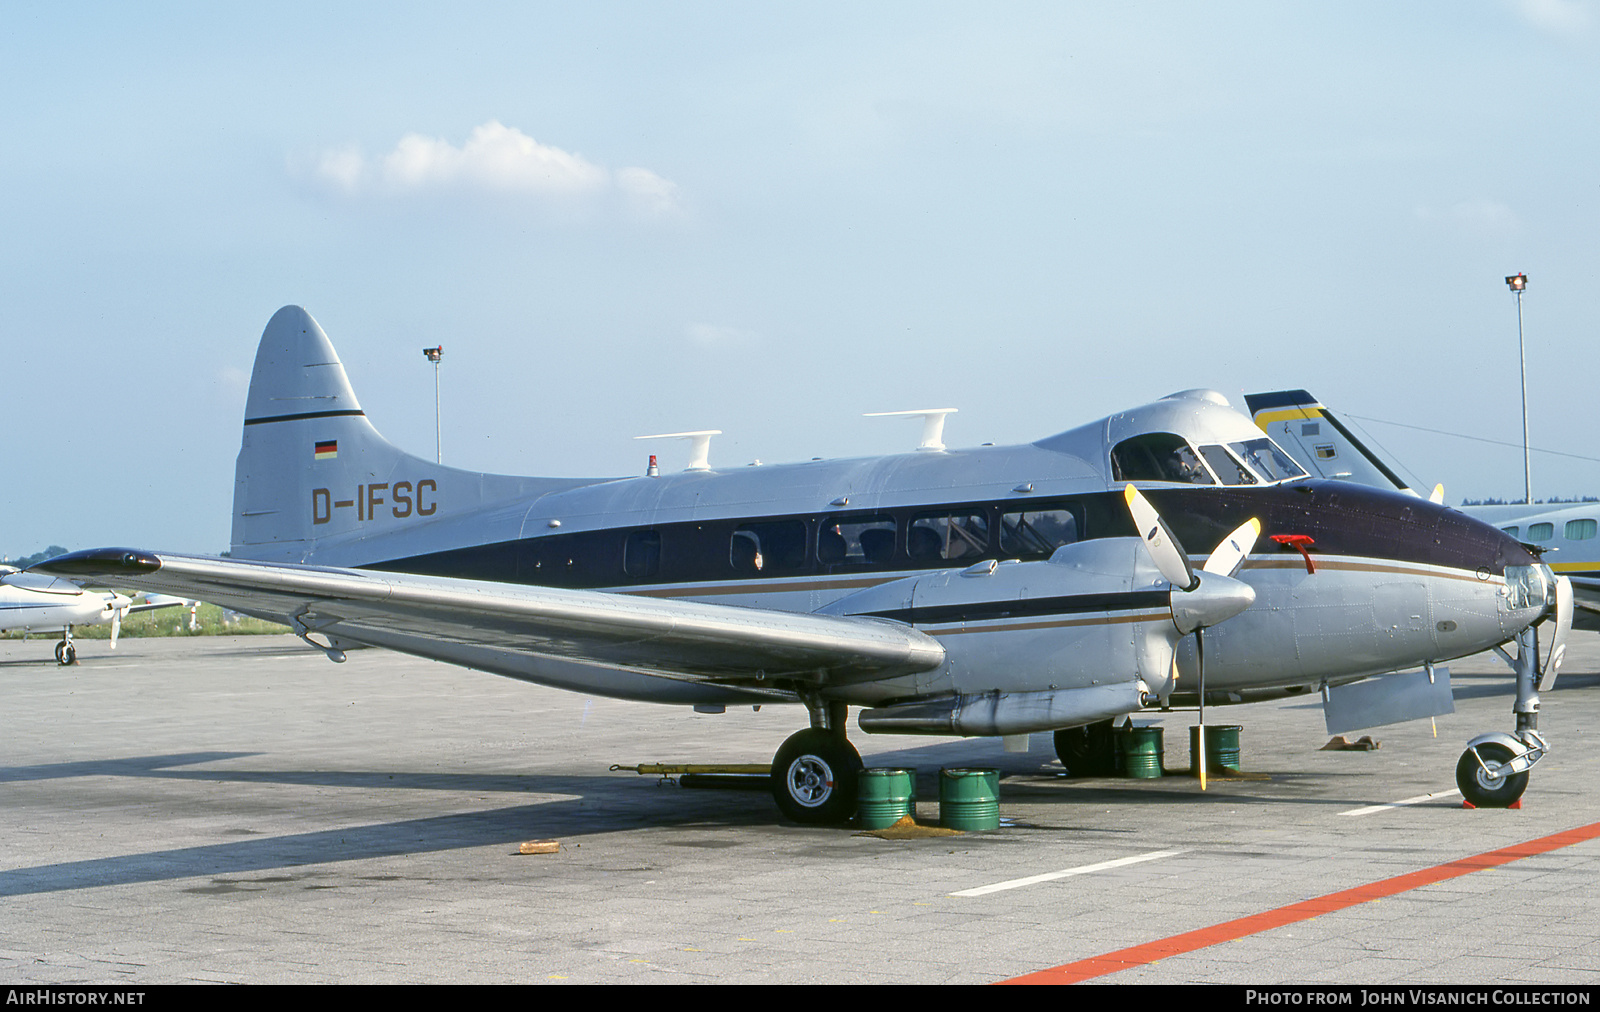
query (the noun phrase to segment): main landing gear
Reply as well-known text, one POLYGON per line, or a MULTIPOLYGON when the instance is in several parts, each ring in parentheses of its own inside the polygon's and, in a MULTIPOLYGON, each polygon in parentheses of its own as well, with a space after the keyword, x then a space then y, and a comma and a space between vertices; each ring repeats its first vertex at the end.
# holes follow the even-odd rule
POLYGON ((1113 721, 1105 720, 1088 725, 1053 732, 1055 751, 1069 777, 1108 777, 1115 773, 1115 730, 1113 721))
POLYGON ((771 767, 770 788, 774 799, 782 813, 793 822, 810 825, 833 825, 848 821, 855 813, 859 775, 864 766, 859 754, 846 738, 847 705, 839 702, 808 702, 813 726, 790 736, 777 751, 771 767))

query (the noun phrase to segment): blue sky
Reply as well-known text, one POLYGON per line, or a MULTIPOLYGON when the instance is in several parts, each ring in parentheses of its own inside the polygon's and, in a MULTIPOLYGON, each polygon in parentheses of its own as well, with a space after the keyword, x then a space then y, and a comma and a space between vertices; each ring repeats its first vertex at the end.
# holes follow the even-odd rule
MULTIPOLYGON (((953 445, 1031 440, 1189 386, 1242 392, 1304 386, 1361 424, 1423 482, 1444 481, 1449 498, 1521 495, 1521 451, 1390 424, 1520 441, 1515 302, 1501 279, 1524 270, 1533 444, 1571 456, 1534 454, 1534 495, 1600 494, 1590 406, 1600 253, 1600 4, 1571 0, 1423 3, 836 4, 658 3, 402 5, 8 4, 0 16, 0 369, 5 395, 0 554, 112 544, 204 552, 225 549, 245 386, 262 326, 281 304, 303 304, 327 329, 379 431, 421 456, 433 453, 432 372, 418 349, 441 342, 445 462, 508 473, 619 475, 643 470, 646 433, 720 427, 712 464, 861 455, 910 448, 916 426, 861 413, 956 405, 945 439, 953 445)), ((656 446, 670 469, 687 446, 656 446)))

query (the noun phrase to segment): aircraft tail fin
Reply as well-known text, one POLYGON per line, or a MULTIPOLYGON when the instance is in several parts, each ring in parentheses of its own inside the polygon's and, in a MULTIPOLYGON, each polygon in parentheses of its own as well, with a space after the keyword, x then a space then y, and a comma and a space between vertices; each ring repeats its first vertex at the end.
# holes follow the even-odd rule
POLYGON ((581 482, 493 475, 450 468, 409 454, 387 441, 367 419, 331 341, 310 314, 298 306, 285 306, 267 324, 257 352, 247 398, 241 448, 237 459, 231 542, 233 557, 258 560, 359 565, 450 547, 463 536, 440 522, 487 504, 581 482))
POLYGON ((1246 395, 1245 400, 1253 421, 1311 474, 1326 478, 1348 481, 1415 494, 1419 494, 1383 460, 1350 431, 1335 415, 1303 389, 1246 395))

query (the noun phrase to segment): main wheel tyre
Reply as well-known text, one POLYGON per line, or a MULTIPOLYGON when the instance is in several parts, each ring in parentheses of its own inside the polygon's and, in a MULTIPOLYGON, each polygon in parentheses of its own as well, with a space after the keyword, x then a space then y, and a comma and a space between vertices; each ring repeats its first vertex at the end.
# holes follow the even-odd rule
POLYGON ((777 751, 771 770, 771 791, 778 806, 786 817, 801 824, 826 825, 843 823, 854 816, 857 798, 858 775, 864 766, 858 752, 843 736, 809 728, 793 735, 777 751))
POLYGON ((1477 756, 1470 748, 1461 755, 1456 768, 1456 781, 1465 799, 1477 808, 1505 808, 1516 802, 1524 793, 1528 780, 1528 772, 1505 773, 1493 778, 1484 768, 1484 764, 1504 764, 1514 757, 1511 749, 1499 743, 1490 742, 1477 746, 1477 756))
POLYGON ((66 644, 64 642, 56 644, 55 655, 58 664, 63 665, 67 663, 65 659, 65 650, 66 644))
POLYGON ((1081 727, 1059 730, 1054 733, 1054 744, 1056 753, 1068 775, 1074 777, 1099 777, 1112 776, 1115 772, 1115 730, 1112 722, 1108 720, 1081 727))
POLYGON ((65 658, 63 662, 66 665, 75 665, 77 661, 75 646, 71 644, 66 644, 64 654, 65 658))

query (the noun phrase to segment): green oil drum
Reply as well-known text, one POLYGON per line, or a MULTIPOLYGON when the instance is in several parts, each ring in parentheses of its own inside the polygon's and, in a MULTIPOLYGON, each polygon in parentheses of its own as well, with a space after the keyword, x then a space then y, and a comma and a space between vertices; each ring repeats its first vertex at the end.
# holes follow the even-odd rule
POLYGON ((1163 774, 1164 749, 1163 744, 1163 728, 1159 726, 1130 726, 1124 734, 1123 747, 1125 776, 1132 778, 1160 778, 1163 774))
POLYGON ((862 770, 858 776, 857 822, 864 829, 880 829, 890 827, 907 815, 915 818, 915 772, 908 769, 873 768, 862 770))
POLYGON ((999 828, 999 806, 998 801, 999 771, 994 769, 958 768, 942 770, 940 780, 940 825, 946 828, 968 831, 995 830, 999 828))
MULTIPOLYGON (((1241 767, 1239 739, 1242 725, 1205 725, 1205 750, 1207 775, 1221 775, 1227 773, 1238 773, 1241 767)), ((1198 726, 1190 726, 1190 751, 1191 757, 1200 755, 1198 726)), ((1191 773, 1198 776, 1199 768, 1196 760, 1191 758, 1191 773)))

